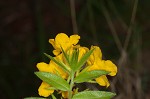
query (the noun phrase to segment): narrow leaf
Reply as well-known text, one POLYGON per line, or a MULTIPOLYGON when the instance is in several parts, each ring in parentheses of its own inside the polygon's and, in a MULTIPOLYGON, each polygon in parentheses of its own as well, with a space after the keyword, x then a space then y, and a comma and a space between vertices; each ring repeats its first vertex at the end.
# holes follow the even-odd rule
POLYGON ((79 53, 79 49, 76 49, 75 52, 75 61, 78 62, 79 53))
POLYGON ((67 66, 61 62, 58 61, 51 56, 45 53, 44 53, 46 56, 52 60, 65 71, 68 73, 70 73, 68 68, 67 67, 69 66, 67 66))
POLYGON ((68 91, 70 89, 69 85, 66 80, 65 80, 61 77, 51 73, 45 72, 35 72, 35 73, 40 79, 49 84, 53 87, 55 87, 57 89, 64 91, 68 91))
POLYGON ((51 97, 52 95, 52 99, 57 99, 52 93, 51 97))
POLYGON ((79 74, 74 80, 74 82, 78 83, 90 81, 91 80, 101 76, 101 75, 105 75, 109 73, 109 72, 101 70, 94 70, 90 71, 86 71, 79 74))
POLYGON ((61 48, 62 52, 68 64, 70 64, 68 54, 67 56, 67 52, 66 54, 62 47, 61 48))
POLYGON ((72 99, 109 99, 115 96, 117 94, 114 93, 102 91, 82 91, 84 92, 80 92, 74 95, 72 99))
POLYGON ((90 56, 94 50, 95 49, 93 49, 89 51, 85 54, 84 55, 79 61, 75 69, 75 70, 79 70, 85 63, 90 56))
POLYGON ((73 50, 73 54, 72 52, 70 63, 70 64, 72 68, 72 64, 73 64, 75 60, 75 56, 76 52, 77 51, 73 50))
POLYGON ((79 52, 78 48, 77 50, 76 48, 73 52, 71 61, 70 65, 72 70, 75 71, 78 60, 79 52))

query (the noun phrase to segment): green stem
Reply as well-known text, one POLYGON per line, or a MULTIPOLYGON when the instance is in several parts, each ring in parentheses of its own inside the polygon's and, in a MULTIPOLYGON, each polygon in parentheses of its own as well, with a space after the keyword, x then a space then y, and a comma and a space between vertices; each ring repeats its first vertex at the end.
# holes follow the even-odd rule
POLYGON ((71 75, 70 88, 70 89, 68 93, 68 99, 72 99, 72 90, 74 83, 74 74, 76 73, 72 72, 71 75))

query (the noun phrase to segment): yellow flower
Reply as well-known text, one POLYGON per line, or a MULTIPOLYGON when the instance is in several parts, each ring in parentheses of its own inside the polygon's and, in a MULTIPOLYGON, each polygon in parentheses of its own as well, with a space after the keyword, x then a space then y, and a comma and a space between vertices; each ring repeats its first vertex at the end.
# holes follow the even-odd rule
MULTIPOLYGON (((68 75, 68 74, 61 69, 56 63, 51 60, 49 64, 47 64, 43 62, 37 64, 37 69, 38 67, 39 71, 45 72, 49 72, 60 76, 65 79, 67 79, 68 75)), ((40 96, 47 97, 53 93, 55 91, 53 90, 48 89, 51 87, 51 86, 45 82, 42 82, 38 90, 40 96)), ((58 55, 57 57, 54 58, 60 59, 62 55, 58 55)))
MULTIPOLYGON (((67 79, 68 78, 68 74, 59 66, 53 61, 51 59, 50 63, 50 67, 53 68, 53 73, 56 74, 60 75, 62 78, 67 79)), ((64 63, 65 65, 65 61, 63 55, 64 54, 59 54, 59 55, 55 57, 55 59, 64 63)), ((69 68, 68 64, 67 66, 66 64, 67 68, 69 68)))
POLYGON ((78 62, 82 57, 83 55, 89 51, 90 50, 86 47, 83 47, 79 45, 75 45, 77 46, 72 46, 67 52, 68 55, 71 56, 72 56, 74 50, 78 49, 79 53, 78 58, 78 62))
POLYGON ((53 93, 55 91, 53 90, 47 89, 50 88, 50 85, 45 82, 42 82, 38 90, 40 96, 47 97, 53 93))
MULTIPOLYGON (((47 89, 50 88, 50 85, 45 82, 42 82, 38 90, 40 96, 47 97, 53 93, 54 91, 55 90, 51 90, 47 89)), ((53 72, 53 68, 50 67, 50 65, 43 62, 37 64, 37 69, 38 67, 39 71, 45 72, 49 72, 52 73, 53 72)))
POLYGON ((51 74, 53 70, 54 69, 49 66, 51 65, 43 62, 39 62, 41 63, 37 63, 37 67, 39 71, 46 72, 51 72, 51 74))
POLYGON ((90 50, 86 47, 79 47, 79 53, 78 60, 80 60, 84 54, 88 52, 90 50))
POLYGON ((94 49, 93 54, 92 52, 92 56, 91 54, 87 62, 89 65, 94 64, 95 61, 98 60, 102 60, 102 53, 99 47, 97 46, 91 46, 91 49, 94 49))
POLYGON ((106 76, 104 75, 102 76, 101 76, 95 79, 96 81, 99 85, 108 87, 110 85, 108 80, 106 76))
MULTIPOLYGON (((102 54, 100 48, 97 46, 92 46, 91 49, 93 49, 94 47, 94 49, 93 53, 92 53, 87 61, 88 67, 89 65, 88 71, 95 70, 103 70, 111 72, 107 75, 114 76, 115 76, 117 72, 117 68, 115 64, 114 64, 109 60, 104 61, 106 60, 102 60, 102 54)), ((96 81, 99 85, 108 87, 110 85, 106 76, 104 75, 102 76, 101 76, 97 78, 96 77, 96 81)))
POLYGON ((105 68, 103 65, 102 69, 110 72, 109 75, 111 76, 115 76, 117 72, 117 68, 115 64, 113 63, 111 62, 113 61, 107 60, 105 62, 103 59, 102 62, 103 60, 105 65, 105 68))
POLYGON ((65 52, 67 50, 73 45, 76 45, 78 42, 80 38, 80 36, 76 35, 71 35, 69 38, 66 34, 62 33, 60 33, 54 38, 56 39, 49 39, 49 43, 53 45, 51 46, 53 46, 55 50, 53 50, 53 54, 56 55, 60 54, 61 50, 61 46, 65 52))
MULTIPOLYGON (((49 64, 42 62, 38 63, 37 66, 38 70, 43 72, 47 72, 55 74, 61 77, 69 82, 70 78, 68 74, 70 74, 71 71, 72 73, 71 67, 75 66, 77 61, 79 62, 79 60, 90 50, 86 47, 83 47, 77 44, 80 38, 80 36, 76 35, 71 35, 69 38, 66 34, 62 33, 60 33, 54 38, 56 39, 49 39, 49 43, 54 47, 53 54, 55 55, 54 60, 55 58, 58 62, 62 62, 66 68, 67 70, 68 68, 69 72, 64 70, 59 66, 54 61, 50 60, 49 64), (62 54, 62 49, 64 50, 65 54, 63 52, 62 54), (79 51, 79 53, 77 52, 74 51, 79 51), (76 59, 72 59, 72 57, 74 58, 76 59), (67 59, 66 57, 67 55, 67 59), (78 55, 78 59, 77 57, 78 55)), ((111 72, 107 75, 114 76, 115 76, 117 72, 117 68, 115 64, 109 60, 102 60, 102 53, 99 47, 97 46, 91 46, 91 49, 94 49, 93 53, 92 53, 87 61, 87 67, 84 69, 89 71, 96 70, 103 70, 111 72)), ((50 95, 54 92, 54 90, 53 86, 52 86, 47 83, 43 81, 40 86, 38 90, 39 95, 44 97, 48 97, 50 95)), ((110 85, 106 75, 103 75, 99 77, 94 80, 99 84, 99 85, 108 87, 110 85)), ((56 90, 60 93, 61 93, 63 98, 68 98, 68 91, 62 91, 56 90)), ((78 92, 78 89, 72 91, 72 94, 74 94, 78 92)), ((80 72, 80 70, 76 72, 80 72)), ((84 65, 83 68, 85 67, 84 65)))

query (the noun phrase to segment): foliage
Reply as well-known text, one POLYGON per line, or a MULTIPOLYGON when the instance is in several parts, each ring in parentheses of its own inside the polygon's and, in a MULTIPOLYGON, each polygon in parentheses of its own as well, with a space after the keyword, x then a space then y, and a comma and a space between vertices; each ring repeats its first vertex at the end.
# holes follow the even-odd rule
POLYGON ((55 90, 62 94, 61 98, 76 99, 100 99, 98 98, 105 99, 109 99, 115 95, 115 94, 110 92, 96 91, 86 91, 78 92, 79 87, 78 89, 75 85, 75 83, 80 83, 87 82, 95 80, 99 85, 106 86, 108 87, 109 85, 108 79, 107 79, 106 75, 115 76, 117 72, 117 67, 110 60, 104 61, 106 60, 102 60, 102 54, 100 48, 97 46, 91 46, 91 47, 90 51, 87 47, 83 47, 78 44, 77 46, 77 44, 80 38, 80 36, 76 35, 71 35, 69 38, 66 34, 62 33, 58 33, 55 39, 50 39, 49 41, 53 46, 54 48, 53 53, 56 57, 53 57, 47 54, 45 54, 50 60, 49 64, 47 64, 43 62, 37 64, 37 68, 39 69, 39 72, 35 72, 38 78, 39 78, 43 81, 41 85, 38 90, 40 96, 47 97, 53 94, 54 90, 55 90))

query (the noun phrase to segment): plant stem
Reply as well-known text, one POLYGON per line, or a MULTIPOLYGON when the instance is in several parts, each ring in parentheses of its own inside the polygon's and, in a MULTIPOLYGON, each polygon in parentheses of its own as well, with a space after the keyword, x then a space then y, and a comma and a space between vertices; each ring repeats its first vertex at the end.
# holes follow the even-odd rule
POLYGON ((72 90, 74 83, 73 79, 74 81, 74 74, 76 73, 72 72, 71 75, 70 88, 69 92, 68 93, 68 99, 72 99, 72 90))
POLYGON ((77 34, 78 33, 78 29, 77 24, 76 17, 75 4, 75 0, 70 0, 70 4, 71 14, 71 18, 73 29, 73 33, 77 34))

